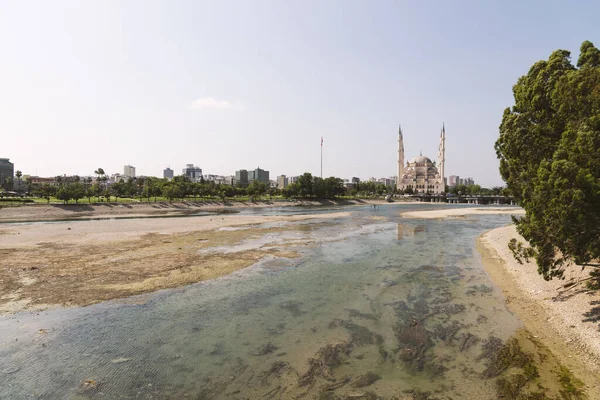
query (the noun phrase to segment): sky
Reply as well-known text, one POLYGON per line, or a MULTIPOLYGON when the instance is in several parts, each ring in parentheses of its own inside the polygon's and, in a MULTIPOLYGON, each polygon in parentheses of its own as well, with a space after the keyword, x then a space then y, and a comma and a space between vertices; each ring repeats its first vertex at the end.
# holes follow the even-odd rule
POLYGON ((389 177, 396 174, 398 124, 402 125, 407 160, 421 152, 435 161, 442 122, 446 128, 446 174, 472 178, 483 186, 502 185, 494 145, 504 108, 513 105, 512 87, 536 60, 546 59, 554 49, 570 49, 575 64, 582 41, 589 40, 600 46, 600 1, 506 1, 260 1, 0 1, 0 157, 8 157, 23 174, 49 176, 77 174, 85 177, 101 166, 107 173, 122 173, 125 163, 136 167, 138 175, 159 176, 168 165, 178 174, 189 162, 199 166, 205 174, 233 175, 237 169, 269 169, 272 180, 278 175, 320 174, 320 143, 323 136, 323 175, 347 178, 389 177))

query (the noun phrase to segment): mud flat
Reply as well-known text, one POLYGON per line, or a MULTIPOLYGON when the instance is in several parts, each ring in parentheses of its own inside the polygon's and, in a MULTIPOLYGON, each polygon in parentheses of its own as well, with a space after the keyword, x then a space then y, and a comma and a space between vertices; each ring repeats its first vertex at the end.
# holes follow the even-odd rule
MULTIPOLYGON (((165 202, 151 203, 137 202, 129 203, 83 204, 78 205, 72 204, 67 205, 53 204, 30 204, 15 206, 0 206, 0 222, 27 222, 57 220, 122 218, 187 215, 202 212, 226 212, 240 209, 270 207, 313 206, 329 206, 387 204, 384 200, 359 200, 336 200, 314 201, 303 200, 240 202, 177 202, 171 203, 165 202)), ((402 204, 412 203, 403 200, 402 204)))
POLYGON ((490 231, 480 236, 477 242, 477 248, 482 256, 484 266, 494 282, 503 290, 508 307, 519 316, 532 336, 545 345, 579 378, 586 384, 588 396, 593 399, 600 399, 600 380, 598 376, 600 369, 600 294, 587 290, 584 282, 565 289, 564 284, 580 281, 588 276, 588 270, 581 271, 579 267, 567 268, 564 280, 545 281, 537 272, 537 267, 533 261, 520 265, 514 258, 507 245, 511 238, 523 239, 517 234, 514 224, 490 231))
POLYGON ((524 210, 519 207, 497 207, 475 208, 466 208, 456 208, 435 210, 417 211, 413 211, 403 212, 401 215, 406 218, 440 219, 447 218, 461 218, 473 215, 496 215, 501 214, 520 215, 524 215, 524 210))
POLYGON ((75 221, 55 223, 5 225, 0 228, 0 314, 16 312, 28 309, 37 310, 55 306, 83 306, 103 301, 185 285, 226 275, 254 264, 266 257, 297 258, 299 246, 315 242, 306 233, 325 224, 330 219, 349 216, 347 212, 306 215, 277 216, 227 215, 196 217, 75 221))

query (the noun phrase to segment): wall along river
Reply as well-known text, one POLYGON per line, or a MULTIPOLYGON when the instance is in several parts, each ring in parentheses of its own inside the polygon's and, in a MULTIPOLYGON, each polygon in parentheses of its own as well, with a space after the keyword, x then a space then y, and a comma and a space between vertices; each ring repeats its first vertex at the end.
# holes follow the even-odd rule
POLYGON ((403 219, 399 213, 424 206, 387 205, 349 208, 352 216, 323 221, 299 222, 311 227, 298 234, 317 243, 299 246, 302 256, 296 260, 269 258, 252 267, 215 280, 80 308, 62 308, 0 317, 0 398, 123 398, 276 399, 313 398, 332 399, 361 398, 406 399, 495 398, 503 372, 496 355, 523 326, 517 317, 507 310, 502 294, 491 282, 475 249, 475 239, 483 232, 510 223, 509 215, 484 215, 442 220, 403 219))

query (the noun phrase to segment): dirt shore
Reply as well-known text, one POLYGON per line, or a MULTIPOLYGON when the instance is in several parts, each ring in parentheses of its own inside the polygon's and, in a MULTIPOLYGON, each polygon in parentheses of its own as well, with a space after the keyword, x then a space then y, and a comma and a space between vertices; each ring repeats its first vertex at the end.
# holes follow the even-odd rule
POLYGON ((32 204, 16 206, 8 206, 0 207, 0 222, 29 222, 55 220, 121 218, 174 215, 188 215, 203 211, 226 212, 233 209, 268 207, 315 206, 334 206, 380 204, 387 203, 383 200, 335 200, 313 201, 302 200, 243 202, 178 202, 170 203, 166 202, 150 203, 120 203, 68 205, 49 204, 32 204))
POLYGON ((508 243, 511 238, 523 240, 517 233, 515 227, 512 225, 487 232, 478 239, 477 247, 482 256, 483 264, 495 283, 504 291, 508 307, 519 316, 533 336, 551 349, 554 354, 586 384, 588 393, 591 399, 600 399, 600 380, 597 376, 600 372, 600 294, 588 291, 583 283, 567 289, 562 286, 569 282, 576 282, 587 277, 589 271, 575 267, 567 269, 564 280, 545 281, 537 272, 537 267, 534 262, 519 264, 514 258, 508 247, 508 243))
POLYGON ((506 206, 507 207, 481 207, 477 208, 473 207, 458 208, 422 211, 410 211, 402 213, 402 216, 406 218, 440 219, 447 218, 463 218, 472 215, 495 215, 500 214, 523 215, 524 211, 523 208, 506 206))
POLYGON ((223 276, 252 265, 266 257, 294 258, 298 256, 298 246, 311 244, 310 235, 304 234, 318 228, 333 218, 348 216, 346 212, 306 215, 276 216, 257 216, 236 214, 194 217, 74 221, 58 223, 0 225, 0 314, 47 308, 53 306, 82 306, 113 299, 175 287, 223 276), (310 225, 301 222, 310 219, 310 225))

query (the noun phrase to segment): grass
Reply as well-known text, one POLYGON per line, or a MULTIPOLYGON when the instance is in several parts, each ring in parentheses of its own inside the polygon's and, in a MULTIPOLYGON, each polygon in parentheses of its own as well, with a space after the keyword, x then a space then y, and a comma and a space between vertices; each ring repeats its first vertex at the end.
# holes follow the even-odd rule
MULTIPOLYGON (((17 206, 25 204, 80 204, 107 204, 103 197, 101 202, 97 197, 91 198, 91 201, 86 198, 79 199, 77 203, 73 200, 69 200, 67 203, 52 196, 49 201, 45 198, 31 197, 25 197, 23 198, 14 198, 6 199, 0 198, 0 205, 7 206, 17 206)), ((138 197, 134 198, 124 197, 117 198, 113 196, 108 203, 125 203, 129 204, 134 203, 144 203, 169 202, 168 198, 160 196, 149 198, 143 198, 141 201, 138 197)), ((187 197, 182 201, 191 202, 223 202, 220 197, 215 196, 211 197, 187 197)), ((265 196, 259 198, 255 196, 254 201, 282 201, 286 199, 282 196, 275 196, 269 197, 265 196)), ((238 196, 240 197, 226 198, 225 202, 231 201, 240 202, 250 202, 249 196, 238 196)), ((178 202, 182 199, 173 199, 173 202, 178 202)))

